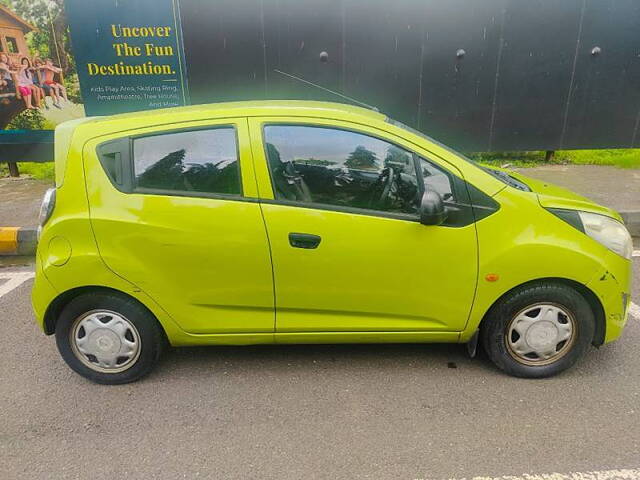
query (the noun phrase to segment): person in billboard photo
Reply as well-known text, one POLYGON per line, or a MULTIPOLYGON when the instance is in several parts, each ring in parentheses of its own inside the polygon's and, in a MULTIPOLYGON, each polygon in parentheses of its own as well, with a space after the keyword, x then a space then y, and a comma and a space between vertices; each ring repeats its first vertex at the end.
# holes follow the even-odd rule
POLYGON ((54 73, 60 73, 61 69, 53 65, 49 59, 47 64, 36 58, 33 65, 28 57, 22 57, 20 63, 0 61, 0 73, 3 79, 0 83, 0 92, 12 93, 17 90, 24 104, 26 109, 50 109, 49 105, 46 100, 48 96, 53 106, 62 109, 60 102, 61 97, 68 103, 65 86, 55 81, 54 73))
POLYGON ((39 70, 44 76, 44 85, 48 86, 56 94, 58 98, 63 97, 65 101, 69 101, 68 100, 66 89, 63 85, 55 80, 55 74, 62 74, 62 69, 53 65, 52 60, 47 57, 43 66, 42 64, 39 70))
POLYGON ((47 83, 44 68, 44 64, 40 58, 36 57, 34 59, 34 79, 33 77, 34 84, 42 90, 43 102, 45 109, 50 109, 45 97, 50 97, 52 100, 52 105, 59 109, 63 109, 59 102, 58 88, 54 85, 47 83))
POLYGON ((24 100, 27 109, 31 108, 32 109, 41 108, 42 104, 42 96, 43 92, 33 81, 35 73, 31 65, 30 61, 27 57, 23 57, 17 69, 17 76, 20 93, 24 100))
POLYGON ((3 53, 0 53, 0 92, 7 91, 11 91, 15 89, 15 86, 12 74, 10 68, 10 61, 7 55, 3 53))

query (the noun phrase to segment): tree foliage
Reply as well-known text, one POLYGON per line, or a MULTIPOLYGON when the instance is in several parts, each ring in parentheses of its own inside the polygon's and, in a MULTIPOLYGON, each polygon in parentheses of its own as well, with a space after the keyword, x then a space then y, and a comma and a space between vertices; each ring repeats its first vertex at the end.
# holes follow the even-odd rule
POLYGON ((390 145, 387 150, 386 158, 384 163, 385 167, 389 166, 393 167, 399 171, 410 171, 414 170, 413 161, 410 155, 404 150, 393 145, 390 145))
POLYGON ((158 189, 183 190, 203 192, 227 193, 232 194, 237 192, 239 181, 237 163, 232 161, 220 161, 216 163, 207 162, 202 164, 190 163, 185 163, 186 149, 180 149, 168 154, 150 166, 143 172, 137 176, 137 186, 158 189))
POLYGON ((183 175, 184 167, 184 160, 186 153, 186 149, 181 149, 170 153, 150 166, 138 176, 137 180, 139 187, 170 189, 184 189, 184 179, 183 175))
POLYGON ((375 152, 369 150, 362 146, 357 146, 355 150, 351 152, 344 165, 349 168, 370 170, 377 169, 379 164, 375 152))
POLYGON ((45 129, 45 119, 40 110, 32 109, 25 110, 19 115, 13 118, 6 128, 8 129, 27 130, 40 130, 45 129))

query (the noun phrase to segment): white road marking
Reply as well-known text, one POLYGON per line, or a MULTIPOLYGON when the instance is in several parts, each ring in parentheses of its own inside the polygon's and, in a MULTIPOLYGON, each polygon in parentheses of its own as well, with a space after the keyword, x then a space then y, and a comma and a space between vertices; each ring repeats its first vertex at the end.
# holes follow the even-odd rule
POLYGON ((630 304, 629 310, 629 314, 639 320, 640 320, 640 306, 632 302, 630 304))
POLYGON ((0 298, 2 297, 16 288, 26 281, 34 277, 34 272, 24 272, 12 272, 0 273, 0 298), (3 283, 2 280, 7 280, 3 283))
POLYGON ((640 257, 640 250, 635 250, 632 252, 632 256, 635 257, 640 257))
MULTIPOLYGON (((564 474, 557 473, 541 474, 525 474, 521 476, 481 477, 483 476, 473 477, 468 480, 639 480, 640 478, 640 469, 622 469, 618 470, 593 471, 585 472, 572 472, 564 474)), ((425 480, 425 478, 418 478, 417 480, 425 480)), ((459 480, 467 480, 467 478, 459 480)))

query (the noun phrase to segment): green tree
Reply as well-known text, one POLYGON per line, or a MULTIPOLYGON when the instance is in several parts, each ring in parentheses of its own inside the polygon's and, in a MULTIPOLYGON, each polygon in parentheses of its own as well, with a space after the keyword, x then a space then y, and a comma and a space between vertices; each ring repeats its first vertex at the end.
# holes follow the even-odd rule
POLYGON ((185 183, 191 187, 195 191, 234 194, 238 193, 238 188, 240 181, 238 174, 238 168, 236 161, 220 161, 214 164, 210 162, 203 164, 187 164, 184 173, 185 183))
POLYGON ((391 166, 397 170, 410 171, 414 168, 412 159, 408 153, 402 149, 395 146, 394 145, 390 145, 387 150, 387 152, 384 163, 385 167, 387 166, 391 166))
POLYGON ((379 163, 375 153, 367 149, 363 146, 357 146, 355 150, 351 152, 344 165, 349 168, 371 170, 379 169, 379 163))
POLYGON ((29 109, 30 110, 25 110, 20 114, 13 118, 6 128, 11 129, 40 130, 45 129, 45 119, 40 111, 41 110, 29 109))
POLYGON ((185 149, 181 149, 170 153, 149 167, 137 177, 137 183, 139 187, 173 189, 185 189, 183 173, 184 167, 185 149))

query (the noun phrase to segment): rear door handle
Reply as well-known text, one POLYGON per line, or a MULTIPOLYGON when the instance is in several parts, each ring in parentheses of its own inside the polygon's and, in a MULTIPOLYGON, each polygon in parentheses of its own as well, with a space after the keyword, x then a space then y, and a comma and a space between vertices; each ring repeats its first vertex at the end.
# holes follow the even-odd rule
POLYGON ((289 242, 292 247, 297 248, 309 249, 313 249, 317 248, 321 241, 321 237, 317 235, 301 233, 289 233, 289 242))

